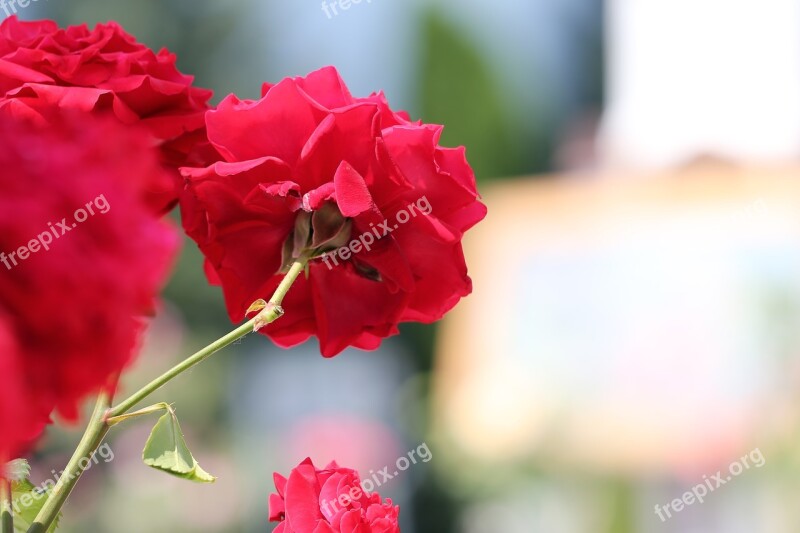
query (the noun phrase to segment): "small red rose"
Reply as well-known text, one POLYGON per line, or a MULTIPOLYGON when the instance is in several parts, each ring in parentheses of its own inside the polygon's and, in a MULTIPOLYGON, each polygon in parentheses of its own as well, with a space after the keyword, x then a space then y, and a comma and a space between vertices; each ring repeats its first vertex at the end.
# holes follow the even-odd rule
MULTIPOLYGON (((164 49, 157 53, 137 41, 116 23, 100 24, 90 31, 85 25, 60 29, 54 21, 22 22, 15 15, 0 23, 0 116, 15 118, 25 117, 43 123, 57 110, 62 109, 110 113, 126 124, 140 123, 145 126, 161 149, 165 164, 174 168, 184 165, 207 164, 217 158, 204 138, 204 117, 211 91, 192 87, 193 78, 179 72, 175 65, 176 57, 164 49)), ((180 182, 176 172, 175 181, 166 182, 164 190, 151 190, 152 201, 157 209, 165 209, 176 203, 180 182)))
POLYGON ((478 201, 474 175, 461 148, 444 148, 437 144, 443 127, 410 121, 405 113, 392 111, 381 93, 365 98, 353 98, 334 68, 328 67, 303 78, 286 79, 275 85, 265 85, 260 101, 242 101, 231 95, 206 116, 208 138, 225 160, 208 167, 182 169, 188 181, 181 203, 184 227, 205 255, 208 280, 222 286, 231 320, 241 321, 251 303, 274 292, 289 261, 302 255, 313 255, 308 276, 300 276, 284 301, 286 316, 260 330, 282 346, 293 346, 316 334, 324 356, 333 356, 349 346, 375 350, 383 338, 398 333, 398 324, 405 321, 435 322, 472 290, 461 246, 463 234, 486 215, 486 207, 478 201))
POLYGON ((317 469, 308 457, 290 472, 288 479, 277 473, 274 477, 277 493, 270 494, 269 503, 270 521, 281 522, 274 533, 399 533, 398 517, 399 507, 393 505, 390 499, 383 501, 379 494, 365 491, 359 476, 355 470, 339 467, 334 461, 323 469, 317 469))

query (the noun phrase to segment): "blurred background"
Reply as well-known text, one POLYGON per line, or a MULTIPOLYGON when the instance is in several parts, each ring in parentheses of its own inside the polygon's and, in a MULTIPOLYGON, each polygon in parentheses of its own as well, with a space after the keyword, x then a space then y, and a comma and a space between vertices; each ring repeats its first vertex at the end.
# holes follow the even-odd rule
MULTIPOLYGON (((243 98, 258 98, 261 84, 335 64, 356 96, 384 89, 392 105, 428 122, 446 124, 443 145, 465 145, 490 214, 464 243, 476 291, 437 327, 408 325, 376 353, 348 351, 329 361, 320 357, 315 341, 287 352, 256 335, 216 356, 164 390, 156 399, 173 401, 189 444, 202 466, 220 478, 215 485, 193 485, 144 467, 139 456, 153 421, 137 421, 109 438, 114 464, 94 466, 81 481, 62 522, 62 532, 271 532, 266 510, 274 471, 285 472, 309 455, 320 466, 335 458, 368 478, 414 450, 424 458, 376 488, 401 505, 402 531, 410 533, 800 532, 800 91, 800 0, 506 0, 494 2, 471 0, 214 0, 51 0, 19 9, 22 19, 53 18, 63 25, 117 21, 144 43, 178 53, 179 67, 215 92, 215 103, 231 91, 243 98), (683 495, 702 483, 711 488, 701 503, 683 495), (720 471, 724 485, 711 482, 720 471)), ((129 391, 231 328, 219 291, 205 283, 198 249, 188 240, 143 354, 125 380, 129 391)), ((80 431, 53 429, 33 458, 35 483, 64 467, 80 431)))

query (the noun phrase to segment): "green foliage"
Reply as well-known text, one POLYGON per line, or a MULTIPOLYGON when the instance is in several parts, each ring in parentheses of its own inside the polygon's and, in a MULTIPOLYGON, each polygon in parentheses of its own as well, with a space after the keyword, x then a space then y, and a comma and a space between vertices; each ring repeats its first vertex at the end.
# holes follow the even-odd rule
POLYGON ((497 177, 517 175, 529 170, 525 160, 525 152, 532 145, 519 121, 506 106, 511 99, 486 60, 466 34, 436 12, 432 11, 426 15, 423 25, 422 47, 424 55, 422 63, 421 86, 422 120, 445 125, 441 143, 445 146, 466 145, 468 158, 475 171, 478 182, 497 177))
MULTIPOLYGON (((30 466, 25 459, 17 459, 5 465, 5 472, 10 483, 11 493, 11 507, 14 517, 14 530, 24 533, 30 528, 47 499, 49 492, 49 487, 45 490, 36 488, 29 480, 30 472, 30 466)), ((61 515, 60 513, 48 530, 49 533, 54 532, 58 526, 61 515)))
POLYGON ((167 413, 160 418, 154 427, 143 451, 143 462, 149 466, 181 478, 200 483, 212 483, 217 479, 203 470, 192 455, 185 442, 178 420, 172 408, 166 405, 167 413))

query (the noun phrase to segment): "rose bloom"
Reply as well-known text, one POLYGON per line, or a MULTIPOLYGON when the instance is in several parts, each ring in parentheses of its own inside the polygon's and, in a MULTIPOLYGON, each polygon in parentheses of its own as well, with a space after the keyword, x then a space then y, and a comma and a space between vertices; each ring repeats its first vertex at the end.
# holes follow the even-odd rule
POLYGON ((47 423, 54 408, 67 419, 76 419, 82 399, 112 382, 133 358, 145 316, 153 314, 157 296, 169 271, 178 243, 176 230, 153 214, 145 199, 144 184, 172 180, 160 164, 147 132, 83 114, 66 117, 42 128, 25 121, 0 121, 0 280, 0 362, 0 456, 19 452, 20 442, 30 440, 47 423), (11 424, 17 434, 9 433, 3 422, 15 417, 5 411, 11 406, 24 406, 24 416, 11 424))
MULTIPOLYGON (((165 165, 176 168, 188 164, 207 164, 211 161, 204 131, 204 115, 212 91, 192 87, 193 77, 182 74, 175 67, 176 57, 164 49, 157 53, 137 41, 116 23, 100 24, 90 31, 85 25, 61 29, 52 21, 21 22, 15 15, 6 19, 0 26, 0 116, 25 117, 44 122, 56 108, 110 113, 126 124, 141 122, 161 147, 165 165)), ((180 186, 180 178, 176 171, 175 180, 163 183, 164 190, 151 190, 152 201, 157 209, 165 209, 175 203, 180 186)))
POLYGON ((391 500, 382 501, 379 494, 365 492, 358 474, 355 470, 339 467, 334 461, 323 469, 317 469, 308 457, 290 472, 288 479, 277 473, 274 477, 277 493, 270 494, 269 503, 270 521, 282 522, 273 532, 278 533, 399 533, 398 517, 399 507, 393 505, 391 500))
POLYGON ((265 84, 261 100, 251 101, 229 96, 206 119, 209 139, 225 160, 207 167, 182 169, 188 181, 181 203, 184 227, 206 256, 206 274, 211 283, 222 286, 231 320, 240 321, 254 300, 270 297, 292 259, 312 253, 308 276, 300 276, 284 301, 286 316, 260 330, 280 345, 289 348, 317 334, 324 356, 333 356, 348 346, 375 350, 383 338, 398 333, 398 323, 408 321, 435 322, 472 290, 460 243, 464 232, 484 217, 487 208, 478 201, 474 175, 465 157, 465 148, 443 148, 437 144, 443 127, 410 121, 406 113, 392 111, 381 93, 365 98, 352 97, 335 69, 329 66, 304 78, 286 79, 275 85, 265 84))
POLYGON ((16 453, 26 441, 25 426, 26 405, 22 393, 22 389, 19 379, 19 357, 16 344, 8 325, 6 317, 1 317, 0 322, 0 479, 4 476, 4 464, 14 458, 16 453))

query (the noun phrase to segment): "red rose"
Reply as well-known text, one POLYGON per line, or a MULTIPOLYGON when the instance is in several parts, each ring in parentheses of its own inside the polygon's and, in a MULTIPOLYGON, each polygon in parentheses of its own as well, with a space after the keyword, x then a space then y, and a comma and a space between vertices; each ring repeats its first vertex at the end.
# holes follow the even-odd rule
MULTIPOLYGON (((20 400, 29 410, 17 428, 27 439, 45 423, 54 408, 73 420, 84 397, 108 384, 132 359, 145 315, 152 314, 156 298, 168 272, 178 241, 174 228, 157 219, 144 200, 143 184, 171 180, 159 163, 147 132, 83 115, 69 116, 44 128, 25 122, 0 122, 0 272, 0 325, 13 347, 0 350, 1 377, 0 406, 13 405, 20 400), (13 393, 12 382, 20 389, 13 393)), ((0 434, 0 454, 19 443, 3 430, 0 434)))
MULTIPOLYGON (((176 57, 163 48, 158 54, 137 41, 116 23, 100 24, 90 31, 85 25, 61 29, 52 21, 23 22, 12 16, 0 24, 0 113, 14 117, 28 117, 40 121, 59 108, 110 112, 126 124, 141 122, 150 132, 161 147, 165 163, 176 168, 183 165, 204 165, 215 159, 209 159, 203 143, 204 112, 212 92, 192 86, 193 78, 180 73, 175 66, 176 57)), ((178 174, 175 181, 166 182, 166 190, 152 191, 154 204, 160 209, 174 205, 180 185, 178 174)))
POLYGON ((241 101, 231 95, 206 116, 209 139, 226 160, 202 169, 183 169, 188 187, 181 200, 184 227, 206 256, 206 273, 211 283, 222 286, 231 319, 239 322, 252 302, 270 295, 280 281, 286 262, 301 253, 330 254, 312 261, 308 278, 301 276, 284 301, 286 316, 260 330, 282 346, 293 346, 317 334, 324 356, 333 356, 350 345, 365 349, 376 349, 383 338, 396 333, 398 323, 408 321, 435 322, 472 290, 460 243, 465 231, 485 216, 485 206, 478 201, 474 176, 462 149, 441 148, 437 143, 443 127, 410 121, 405 113, 392 111, 381 93, 363 99, 351 96, 335 69, 329 66, 304 78, 286 79, 274 86, 265 85, 261 101, 241 101))
POLYGON ((26 406, 23 398, 21 385, 19 381, 19 357, 16 344, 4 316, 0 321, 0 479, 3 475, 3 465, 12 459, 26 439, 23 432, 26 406))
POLYGON ((19 347, 12 330, 10 320, 4 314, 0 319, 0 388, 0 458, 0 477, 4 476, 2 466, 7 462, 23 454, 27 448, 39 435, 44 428, 48 419, 43 416, 28 399, 23 384, 21 369, 23 364, 19 347))
POLYGON ((269 496, 270 520, 282 522, 273 532, 278 533, 399 533, 398 519, 399 507, 393 505, 389 498, 384 503, 379 494, 366 492, 356 471, 339 467, 334 461, 322 470, 316 468, 308 458, 290 472, 288 479, 277 473, 273 475, 277 491, 269 496))

